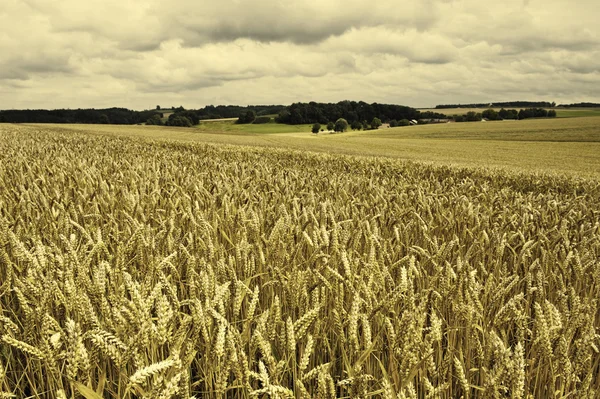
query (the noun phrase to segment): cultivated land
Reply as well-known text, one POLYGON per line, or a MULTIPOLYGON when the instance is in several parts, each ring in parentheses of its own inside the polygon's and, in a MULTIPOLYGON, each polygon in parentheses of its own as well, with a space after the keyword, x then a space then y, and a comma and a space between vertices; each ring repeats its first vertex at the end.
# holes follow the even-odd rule
POLYGON ((492 168, 502 168, 517 171, 566 174, 581 177, 600 177, 600 117, 583 117, 582 118, 437 124, 335 134, 322 132, 315 136, 310 133, 311 125, 298 126, 275 124, 247 125, 236 125, 233 121, 203 122, 196 128, 188 129, 146 126, 56 125, 52 127, 40 124, 38 128, 78 131, 82 132, 157 139, 170 139, 184 141, 286 148, 307 151, 373 156, 381 156, 449 165, 492 168))
POLYGON ((310 135, 309 128, 257 125, 252 133, 224 121, 201 125, 199 129, 101 126, 0 125, 0 397, 113 398, 358 398, 599 397, 600 391, 600 141, 597 117, 573 119, 431 125, 366 132, 310 135))

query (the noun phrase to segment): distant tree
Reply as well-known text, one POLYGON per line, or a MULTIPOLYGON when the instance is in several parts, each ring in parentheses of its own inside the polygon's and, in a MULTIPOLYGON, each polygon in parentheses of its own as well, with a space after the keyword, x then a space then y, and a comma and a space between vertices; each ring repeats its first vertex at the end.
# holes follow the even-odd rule
POLYGON ((100 123, 103 124, 109 124, 110 122, 109 117, 105 114, 101 114, 100 117, 100 123))
POLYGON ((240 115, 236 123, 241 124, 248 124, 253 122, 256 118, 256 114, 254 110, 248 110, 240 115))
POLYGON ((146 125, 163 125, 163 124, 162 120, 159 114, 154 114, 146 121, 146 125))
POLYGON ((517 110, 513 109, 509 109, 509 110, 502 108, 498 113, 500 118, 503 119, 518 119, 518 114, 517 110))
POLYGON ((547 116, 551 118, 553 118, 557 116, 557 114, 555 110, 549 110, 547 116))
POLYGON ((343 118, 339 118, 335 123, 334 130, 337 132, 343 132, 347 130, 348 128, 348 124, 347 120, 343 118))
POLYGON ((255 124, 263 124, 270 123, 272 119, 268 116, 257 116, 252 123, 255 124))
POLYGON ((408 126, 410 125, 410 121, 407 119, 402 119, 399 121, 398 122, 397 126, 408 126))
POLYGON ((398 121, 394 119, 389 122, 391 128, 399 126, 398 121))
POLYGON ((168 126, 188 127, 192 127, 192 122, 187 117, 183 116, 176 116, 172 118, 170 117, 166 124, 168 126))
POLYGON ((477 121, 481 121, 482 119, 482 117, 480 113, 477 113, 473 111, 468 111, 465 117, 465 120, 468 122, 477 121))
POLYGON ((289 124, 290 122, 291 115, 289 111, 287 109, 283 109, 285 110, 280 111, 277 118, 276 117, 276 122, 284 124, 289 124))
POLYGON ((482 114, 482 117, 487 119, 490 120, 500 120, 501 118, 498 112, 493 109, 486 109, 488 110, 484 110, 482 114))
POLYGON ((335 124, 331 121, 327 123, 327 130, 329 131, 333 131, 335 127, 335 124))
POLYGON ((161 109, 160 105, 157 105, 156 108, 156 110, 160 110, 161 109))
POLYGON ((362 123, 363 127, 363 130, 368 130, 370 127, 369 123, 365 120, 364 119, 362 123))
POLYGON ((381 120, 379 118, 375 117, 374 117, 371 123, 371 128, 374 129, 378 129, 382 124, 381 120))
POLYGON ((185 117, 191 121, 192 125, 198 125, 199 123, 199 118, 196 112, 189 110, 188 111, 184 110, 185 111, 178 111, 174 113, 169 116, 169 119, 174 118, 179 116, 181 117, 185 117))
POLYGON ((317 134, 321 129, 321 125, 319 123, 315 123, 314 125, 313 123, 312 129, 312 133, 317 134))
POLYGON ((463 122, 465 121, 465 117, 462 115, 454 115, 453 118, 455 122, 463 122))
POLYGON ((350 124, 352 130, 361 130, 362 128, 362 123, 357 120, 355 120, 351 122, 351 126, 350 124))

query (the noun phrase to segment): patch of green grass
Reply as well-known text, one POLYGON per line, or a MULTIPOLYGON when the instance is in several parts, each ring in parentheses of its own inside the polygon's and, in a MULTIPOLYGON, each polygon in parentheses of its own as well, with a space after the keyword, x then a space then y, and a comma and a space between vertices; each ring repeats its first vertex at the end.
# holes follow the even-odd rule
POLYGON ((310 134, 312 125, 289 125, 273 123, 257 124, 236 124, 235 121, 215 121, 213 122, 202 122, 195 128, 199 131, 217 133, 217 132, 233 134, 267 134, 290 133, 306 133, 310 134))
POLYGON ((571 108, 567 109, 557 109, 557 117, 562 118, 588 117, 593 116, 600 116, 600 108, 571 108))

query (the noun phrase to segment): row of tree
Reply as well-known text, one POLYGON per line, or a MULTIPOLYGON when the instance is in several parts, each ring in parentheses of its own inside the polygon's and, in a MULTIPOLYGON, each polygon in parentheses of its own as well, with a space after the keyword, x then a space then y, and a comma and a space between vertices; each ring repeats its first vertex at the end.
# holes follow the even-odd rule
POLYGON ((169 115, 168 119, 163 122, 164 113, 155 112, 151 117, 146 120, 146 125, 163 125, 168 126, 187 127, 191 127, 199 124, 200 120, 198 114, 194 111, 186 110, 181 107, 175 112, 169 115))
MULTIPOLYGON (((156 110, 142 111, 135 111, 122 108, 94 109, 24 110, 10 110, 0 111, 0 122, 17 123, 72 123, 95 124, 139 124, 177 126, 187 127, 199 124, 200 120, 238 117, 238 123, 268 123, 272 121, 270 115, 278 111, 276 122, 290 124, 318 124, 326 125, 332 121, 345 120, 352 129, 374 129, 374 121, 389 123, 391 127, 408 125, 410 120, 428 121, 434 119, 446 119, 445 115, 430 111, 422 112, 408 106, 348 101, 344 101, 337 103, 295 103, 287 107, 274 105, 266 106, 208 106, 198 110, 185 110, 182 106, 175 108, 165 122, 159 106, 156 110)), ((556 111, 552 110, 548 111, 542 108, 508 109, 503 109, 498 112, 489 109, 480 114, 473 112, 452 117, 458 122, 466 121, 510 119, 525 119, 535 117, 556 117, 556 111)))
MULTIPOLYGON (((374 117, 370 123, 365 120, 361 122, 357 121, 353 121, 350 123, 344 118, 338 118, 335 123, 330 121, 326 125, 327 131, 343 132, 350 128, 353 130, 362 130, 377 129, 382 126, 382 122, 378 117, 374 117)), ((312 128, 312 132, 316 134, 320 131, 324 131, 325 130, 319 122, 313 124, 312 128)))
POLYGON ((499 112, 493 109, 488 109, 480 113, 474 111, 470 111, 463 115, 455 115, 451 118, 456 122, 467 122, 480 121, 484 119, 492 121, 499 120, 508 120, 512 119, 514 120, 518 119, 519 120, 531 118, 544 118, 549 117, 551 118, 556 117, 556 110, 546 110, 542 108, 532 108, 522 109, 518 111, 515 109, 506 109, 502 108, 499 112))
POLYGON ((562 104, 558 105, 554 102, 538 101, 539 102, 523 101, 511 101, 509 102, 481 103, 467 104, 448 104, 436 105, 436 109, 465 108, 480 108, 495 107, 493 108, 504 107, 529 108, 552 108, 556 107, 565 108, 600 108, 600 103, 584 102, 568 104, 562 104))
POLYGON ((136 124, 145 122, 150 117, 157 112, 153 110, 149 111, 135 111, 123 108, 109 108, 105 109, 68 109, 46 110, 39 109, 35 110, 0 110, 0 122, 9 123, 51 123, 64 124, 68 123, 83 124, 136 124))
POLYGON ((226 106, 222 105, 217 106, 209 105, 195 111, 201 120, 208 119, 212 119, 235 118, 240 116, 248 111, 252 111, 255 116, 275 115, 287 107, 283 105, 260 105, 238 106, 234 106, 230 105, 226 106))
POLYGON ((524 101, 511 101, 507 102, 484 103, 462 104, 448 104, 436 105, 436 109, 464 108, 489 108, 507 107, 526 108, 551 108, 556 106, 556 102, 536 101, 538 102, 524 101))
POLYGON ((559 105, 559 107, 568 108, 600 108, 600 103, 582 102, 578 103, 570 104, 563 104, 559 105))
POLYGON ((369 104, 362 101, 357 102, 353 101, 344 101, 337 103, 318 103, 314 102, 304 103, 294 103, 280 112, 276 122, 288 124, 312 124, 316 123, 323 124, 341 119, 351 122, 356 122, 371 121, 376 118, 386 122, 393 121, 432 118, 446 118, 441 114, 433 112, 421 112, 411 107, 399 105, 373 103, 369 104))

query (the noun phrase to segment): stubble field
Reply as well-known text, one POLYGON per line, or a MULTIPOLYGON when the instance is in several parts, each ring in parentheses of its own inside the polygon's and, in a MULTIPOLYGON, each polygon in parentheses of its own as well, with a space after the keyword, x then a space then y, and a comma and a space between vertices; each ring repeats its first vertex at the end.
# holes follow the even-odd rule
POLYGON ((247 134, 139 127, 59 127, 0 125, 0 397, 173 398, 203 397, 314 398, 597 397, 600 392, 600 194, 597 127, 588 119, 577 130, 571 125, 529 125, 536 140, 522 140, 518 130, 507 124, 494 125, 488 137, 452 126, 444 138, 432 127, 311 137, 309 133, 247 134))

